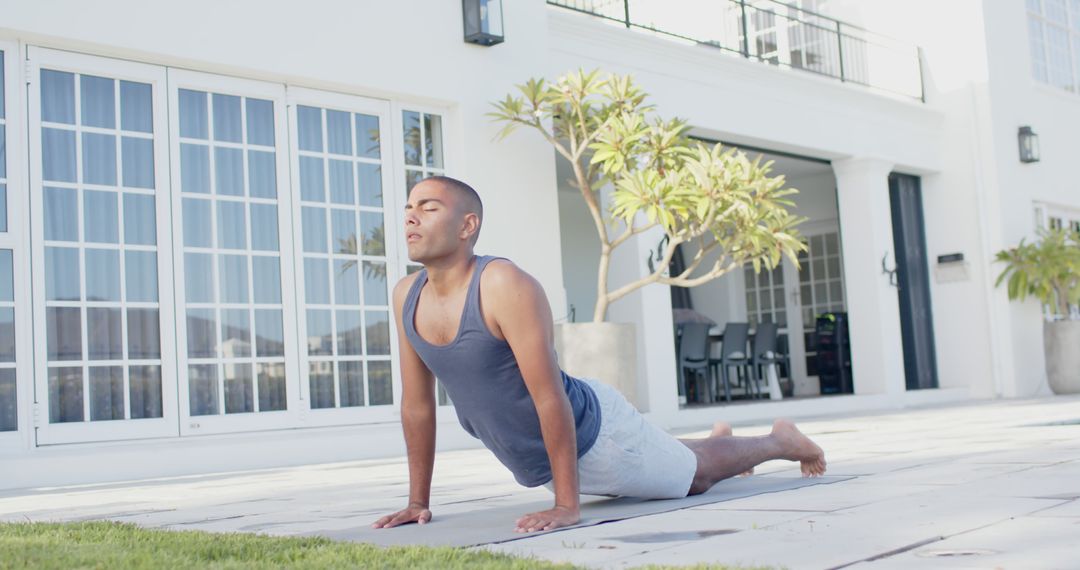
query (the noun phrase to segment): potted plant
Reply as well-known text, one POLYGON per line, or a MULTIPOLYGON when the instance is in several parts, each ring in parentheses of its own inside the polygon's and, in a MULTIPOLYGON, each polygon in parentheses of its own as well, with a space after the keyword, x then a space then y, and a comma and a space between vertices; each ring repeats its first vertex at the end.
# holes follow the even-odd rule
POLYGON ((1036 242, 1026 244, 1024 239, 1017 246, 997 253, 996 260, 1006 265, 997 279, 996 287, 1007 281, 1009 300, 1024 300, 1030 295, 1042 302, 1044 315, 1044 352, 1049 385, 1054 394, 1067 394, 1080 393, 1080 317, 1076 310, 1080 302, 1080 235, 1060 229, 1041 231, 1036 242))
POLYGON ((503 124, 499 139, 524 126, 541 134, 575 173, 571 184, 579 190, 595 224, 600 244, 596 306, 591 323, 575 323, 556 326, 556 344, 563 368, 575 375, 593 377, 616 386, 636 405, 636 342, 633 324, 605 323, 610 304, 651 283, 688 287, 704 284, 750 262, 757 270, 774 268, 786 256, 794 262, 805 245, 794 227, 803 220, 788 212, 795 189, 785 187, 784 176, 770 176, 771 163, 752 160, 740 151, 689 139, 685 120, 659 118, 632 77, 577 70, 549 82, 541 78, 516 86, 519 92, 494 103, 493 120, 503 124), (611 283, 609 277, 613 251, 630 240, 659 227, 663 235, 653 257, 640 279, 624 283, 611 283), (671 261, 680 245, 687 261, 684 272, 669 275, 671 261))

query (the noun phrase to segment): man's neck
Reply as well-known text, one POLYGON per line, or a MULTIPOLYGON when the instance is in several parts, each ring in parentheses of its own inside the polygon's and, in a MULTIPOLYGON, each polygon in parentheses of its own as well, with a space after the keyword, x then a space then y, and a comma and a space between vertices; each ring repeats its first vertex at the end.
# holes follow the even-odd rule
POLYGON ((467 288, 473 272, 476 256, 470 251, 444 259, 425 264, 429 286, 433 287, 433 292, 439 297, 446 297, 467 288))

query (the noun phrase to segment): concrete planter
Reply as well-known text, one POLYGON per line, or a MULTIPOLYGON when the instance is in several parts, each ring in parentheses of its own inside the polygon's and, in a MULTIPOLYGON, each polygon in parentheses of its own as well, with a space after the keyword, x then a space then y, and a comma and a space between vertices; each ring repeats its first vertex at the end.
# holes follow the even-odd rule
POLYGON ((1056 394, 1075 394, 1080 393, 1080 321, 1070 320, 1044 322, 1044 345, 1047 374, 1050 388, 1056 394))
POLYGON ((636 332, 634 323, 602 323, 568 323, 555 325, 555 345, 560 365, 565 372, 578 378, 591 378, 615 387, 633 404, 639 409, 643 409, 637 394, 637 369, 636 332))

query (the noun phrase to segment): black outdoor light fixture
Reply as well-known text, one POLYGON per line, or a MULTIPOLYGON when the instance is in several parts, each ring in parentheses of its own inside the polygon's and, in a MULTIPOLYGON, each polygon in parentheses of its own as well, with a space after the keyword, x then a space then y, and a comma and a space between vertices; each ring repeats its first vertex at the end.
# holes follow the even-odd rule
POLYGON ((1018 135, 1020 159, 1022 163, 1033 163, 1040 161, 1040 154, 1038 136, 1029 126, 1020 126, 1018 135))
POLYGON ((503 30, 502 0, 463 0, 464 40, 467 42, 485 46, 490 46, 504 42, 503 30))

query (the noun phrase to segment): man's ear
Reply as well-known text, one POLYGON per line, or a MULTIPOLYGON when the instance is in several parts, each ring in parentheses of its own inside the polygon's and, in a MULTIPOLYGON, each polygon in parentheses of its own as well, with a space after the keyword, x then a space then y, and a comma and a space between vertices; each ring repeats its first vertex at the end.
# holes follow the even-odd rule
POLYGON ((461 239, 466 240, 478 232, 480 227, 480 221, 479 217, 476 213, 470 212, 465 214, 463 225, 460 232, 461 239))

